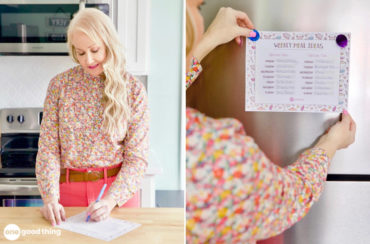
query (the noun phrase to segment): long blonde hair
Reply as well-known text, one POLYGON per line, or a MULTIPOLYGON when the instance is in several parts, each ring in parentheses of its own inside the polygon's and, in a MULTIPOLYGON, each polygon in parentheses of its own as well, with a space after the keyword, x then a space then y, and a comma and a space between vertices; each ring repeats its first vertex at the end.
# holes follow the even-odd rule
POLYGON ((105 78, 105 85, 103 99, 104 108, 103 119, 103 127, 113 140, 122 141, 126 134, 129 120, 131 115, 128 100, 128 93, 126 84, 128 79, 125 67, 125 63, 126 63, 123 51, 123 47, 119 40, 119 38, 111 19, 101 11, 93 8, 86 8, 76 13, 70 23, 67 33, 67 41, 70 55, 77 64, 78 62, 76 51, 71 42, 73 34, 77 32, 81 32, 87 35, 92 40, 96 42, 100 40, 104 43, 106 50, 106 59, 103 65, 103 71, 105 78))

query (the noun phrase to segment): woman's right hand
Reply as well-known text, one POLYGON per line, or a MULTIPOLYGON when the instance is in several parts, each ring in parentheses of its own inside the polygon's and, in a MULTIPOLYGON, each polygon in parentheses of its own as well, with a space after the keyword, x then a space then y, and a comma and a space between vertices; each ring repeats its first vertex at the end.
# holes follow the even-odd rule
POLYGON ((355 140, 356 126, 355 122, 350 115, 345 109, 342 114, 342 119, 335 124, 329 128, 328 132, 322 136, 319 141, 315 146, 323 149, 327 151, 329 157, 332 158, 336 150, 342 149, 347 147, 352 144, 355 140))
POLYGON ((50 222, 54 227, 57 223, 58 225, 62 222, 60 221, 65 221, 66 218, 65 213, 64 207, 59 203, 57 199, 43 199, 44 204, 41 208, 40 210, 44 218, 50 221, 50 222))
POLYGON ((254 29, 253 23, 250 20, 246 13, 239 11, 233 9, 229 7, 228 8, 222 7, 218 12, 215 18, 204 34, 202 38, 198 44, 194 49, 193 56, 196 57, 199 62, 211 51, 217 46, 228 42, 235 39, 238 44, 242 42, 241 36, 247 37, 253 28, 254 29))

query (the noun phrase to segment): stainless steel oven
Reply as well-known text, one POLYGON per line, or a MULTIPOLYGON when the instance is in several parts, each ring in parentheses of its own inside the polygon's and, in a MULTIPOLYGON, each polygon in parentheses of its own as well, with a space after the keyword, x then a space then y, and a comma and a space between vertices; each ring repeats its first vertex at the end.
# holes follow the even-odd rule
POLYGON ((75 13, 83 6, 85 7, 98 8, 113 19, 113 0, 34 0, 0 0, 0 54, 7 55, 68 55, 66 40, 66 31, 70 21, 75 13))
POLYGON ((42 202, 36 181, 35 170, 35 165, 38 148, 39 131, 43 113, 41 108, 20 108, 16 109, 0 109, 0 130, 1 128, 0 149, 1 158, 0 165, 0 206, 41 206, 42 202))

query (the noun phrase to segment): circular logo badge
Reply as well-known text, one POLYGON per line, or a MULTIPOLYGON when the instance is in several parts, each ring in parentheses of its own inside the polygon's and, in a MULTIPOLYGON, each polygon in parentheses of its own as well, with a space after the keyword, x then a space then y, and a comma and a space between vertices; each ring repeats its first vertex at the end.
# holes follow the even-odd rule
POLYGON ((18 225, 14 224, 9 224, 4 228, 4 232, 3 232, 6 239, 11 240, 17 240, 19 238, 21 231, 18 225))

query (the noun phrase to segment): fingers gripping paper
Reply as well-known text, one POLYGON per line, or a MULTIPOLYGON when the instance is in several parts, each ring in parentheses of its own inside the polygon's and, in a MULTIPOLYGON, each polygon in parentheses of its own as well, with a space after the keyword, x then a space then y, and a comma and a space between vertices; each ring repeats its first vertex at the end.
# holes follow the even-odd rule
POLYGON ((98 222, 90 221, 86 223, 86 211, 76 215, 68 218, 65 222, 63 222, 59 225, 57 227, 77 233, 81 234, 98 239, 106 241, 110 241, 133 230, 141 225, 139 224, 119 219, 111 218, 98 222))
POLYGON ((340 112, 347 108, 349 68, 350 34, 346 33, 302 32, 264 32, 260 31, 260 38, 256 41, 247 40, 246 47, 246 94, 245 111, 272 111, 295 112, 340 112))

